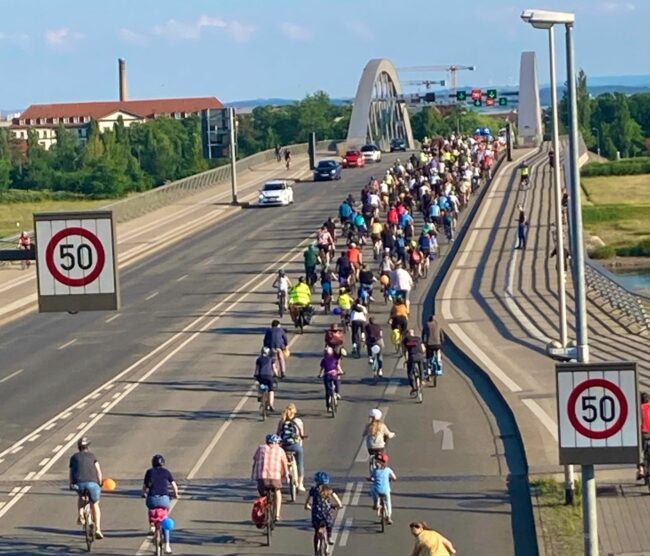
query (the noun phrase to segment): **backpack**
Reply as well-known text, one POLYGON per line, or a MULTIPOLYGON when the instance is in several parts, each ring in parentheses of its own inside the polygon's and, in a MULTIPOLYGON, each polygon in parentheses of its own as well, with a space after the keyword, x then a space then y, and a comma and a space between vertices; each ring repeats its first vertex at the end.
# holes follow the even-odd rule
POLYGON ((280 433, 280 437, 283 445, 294 445, 299 441, 300 435, 299 427, 294 420, 286 420, 282 425, 280 433))
POLYGON ((260 497, 254 502, 251 513, 251 518, 254 523, 258 529, 260 529, 265 526, 267 508, 266 497, 260 497))
POLYGON ((342 335, 339 331, 328 330, 326 333, 326 344, 333 347, 337 347, 343 344, 343 340, 342 335))
POLYGON ((352 210, 349 204, 345 202, 340 205, 339 210, 339 217, 343 219, 347 219, 351 216, 352 210))

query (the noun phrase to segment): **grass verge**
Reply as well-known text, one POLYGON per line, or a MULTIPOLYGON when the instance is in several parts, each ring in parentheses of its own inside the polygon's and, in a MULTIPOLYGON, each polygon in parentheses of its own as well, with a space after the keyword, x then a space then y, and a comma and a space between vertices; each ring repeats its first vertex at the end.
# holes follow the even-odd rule
POLYGON ((582 513, 579 483, 576 483, 575 506, 566 506, 564 502, 564 484, 555 480, 543 478, 531 481, 531 490, 535 493, 535 502, 538 512, 541 529, 538 533, 538 537, 542 536, 546 556, 577 556, 583 554, 582 517, 582 513))
POLYGON ((33 227, 33 212, 56 211, 89 210, 98 208, 109 203, 107 199, 99 200, 79 200, 71 199, 69 200, 49 200, 34 202, 20 202, 4 203, 0 204, 0 238, 2 238, 14 235, 24 229, 31 230, 33 227))

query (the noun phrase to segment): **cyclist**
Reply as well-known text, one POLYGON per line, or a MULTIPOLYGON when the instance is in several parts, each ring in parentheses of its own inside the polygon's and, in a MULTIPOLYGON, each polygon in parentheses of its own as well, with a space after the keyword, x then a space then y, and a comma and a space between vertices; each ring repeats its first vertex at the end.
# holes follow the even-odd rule
POLYGON ((375 510, 379 510, 379 499, 384 497, 386 508, 386 522, 389 526, 393 523, 392 518, 392 507, 390 481, 395 481, 397 478, 393 470, 388 465, 389 459, 388 455, 382 452, 378 454, 376 458, 378 464, 371 474, 372 487, 370 489, 370 493, 373 499, 373 506, 375 510))
POLYGON ((340 288, 337 300, 337 304, 341 310, 341 320, 344 321, 348 320, 350 311, 354 302, 354 300, 346 288, 340 288))
POLYGON ((103 477, 100 465, 93 453, 89 451, 90 440, 86 437, 81 437, 77 443, 78 452, 72 455, 69 462, 69 479, 70 489, 77 491, 78 497, 78 514, 77 523, 83 526, 84 512, 83 514, 84 503, 82 499, 83 494, 87 493, 89 498, 92 516, 96 529, 95 538, 99 540, 104 538, 101 528, 101 512, 99 504, 101 493, 101 486, 103 482, 103 477))
POLYGON ((290 279, 285 275, 285 271, 281 268, 278 272, 278 275, 273 284, 272 287, 277 290, 278 300, 282 293, 284 296, 284 309, 287 310, 288 308, 288 293, 292 285, 290 279))
POLYGON ((358 296, 362 298, 362 290, 366 290, 368 297, 370 301, 375 301, 372 297, 373 284, 376 280, 372 271, 368 267, 367 263, 362 263, 359 273, 359 283, 358 296))
POLYGON ((326 225, 323 225, 320 229, 317 235, 317 241, 319 253, 320 258, 323 265, 329 264, 330 256, 334 246, 334 240, 331 234, 326 225))
POLYGON ((286 371, 286 362, 284 356, 284 351, 288 345, 288 341, 286 331, 280 325, 280 320, 274 319, 271 323, 271 327, 266 329, 263 342, 263 347, 269 348, 278 363, 279 377, 284 378, 286 371))
POLYGON ((402 337, 404 337, 408 327, 408 308, 401 298, 398 297, 392 307, 388 323, 389 322, 392 330, 399 329, 402 337))
POLYGON ((411 387, 411 397, 417 393, 417 387, 415 378, 418 366, 421 368, 424 359, 425 349, 424 345, 420 337, 416 335, 413 329, 409 329, 407 334, 402 341, 405 354, 406 354, 407 372, 409 383, 411 387))
POLYGON ((331 347, 337 355, 341 355, 342 350, 342 346, 344 343, 344 332, 336 323, 332 323, 329 328, 325 333, 324 342, 326 347, 331 347))
POLYGON ((441 534, 429 528, 425 522, 412 522, 409 526, 411 534, 416 538, 415 545, 413 550, 410 556, 446 556, 455 554, 456 552, 451 542, 441 534))
MULTIPOLYGON (((27 231, 22 231, 22 232, 19 238, 18 245, 19 250, 32 250, 32 242, 31 237, 27 231)), ((23 266, 29 267, 31 263, 30 259, 23 262, 23 266)))
POLYGON ((296 327, 299 327, 299 318, 304 318, 304 313, 311 305, 311 291, 303 276, 300 276, 297 284, 290 290, 289 297, 289 312, 296 327))
POLYGON ((291 152, 289 149, 285 148, 284 153, 284 157, 287 171, 290 167, 291 161, 291 152))
POLYGON ((281 148, 279 144, 276 144, 275 149, 275 154, 277 162, 280 162, 281 160, 281 148))
POLYGON ((314 553, 317 554, 318 544, 318 531, 324 524, 327 534, 327 541, 329 545, 333 545, 332 532, 334 523, 334 519, 332 513, 333 505, 337 508, 342 508, 342 503, 337 495, 329 485, 330 481, 329 475, 319 470, 314 477, 315 485, 309 489, 309 493, 304 506, 306 510, 311 510, 311 518, 314 531, 313 543, 314 547, 314 553))
POLYGON ((319 253, 315 245, 311 244, 303 252, 305 276, 308 286, 312 287, 316 282, 317 277, 316 273, 316 269, 319 259, 319 253))
POLYGON ((346 224, 351 223, 353 216, 353 202, 349 198, 343 201, 339 207, 339 212, 338 210, 340 220, 342 225, 346 224))
POLYGON ((383 332, 381 326, 376 323, 373 317, 369 317, 368 322, 365 327, 365 331, 367 351, 369 361, 369 365, 373 363, 372 350, 373 346, 377 346, 381 349, 378 354, 378 375, 383 376, 383 359, 382 354, 384 345, 383 336, 383 332))
POLYGON ((288 477, 289 471, 287 458, 286 454, 279 444, 281 440, 279 436, 275 434, 268 434, 265 440, 265 444, 258 446, 253 458, 253 464, 252 468, 251 479, 257 481, 257 489, 260 496, 265 496, 269 490, 273 490, 275 494, 276 508, 276 521, 280 521, 281 517, 281 508, 282 498, 281 493, 282 479, 288 477))
POLYGON ((520 179, 521 183, 527 183, 529 179, 529 168, 526 162, 524 160, 519 167, 520 171, 520 179))
POLYGON ((371 457, 384 452, 386 447, 386 441, 393 438, 397 435, 389 429, 384 422, 381 410, 374 408, 367 413, 369 418, 364 430, 363 434, 368 452, 371 457))
POLYGON ((356 244, 355 242, 350 242, 347 252, 347 255, 351 265, 354 273, 355 279, 358 278, 360 268, 363 261, 363 258, 361 250, 356 244))
POLYGON ((283 412, 276 431, 281 439, 281 445, 285 452, 294 454, 298 470, 298 477, 295 478, 298 492, 305 492, 304 481, 304 456, 303 441, 306 436, 304 430, 304 423, 297 415, 297 406, 293 403, 289 403, 283 412))
POLYGON ((411 244, 407 250, 408 254, 409 264, 409 270, 413 279, 418 278, 422 276, 421 267, 423 259, 422 254, 419 249, 418 244, 414 239, 411 244))
MULTIPOLYGON (((165 460, 162 455, 157 454, 153 456, 151 463, 152 467, 146 471, 144 478, 142 490, 142 497, 146 498, 146 507, 150 510, 154 510, 158 508, 163 508, 168 512, 171 505, 169 493, 169 487, 171 486, 175 498, 179 497, 178 487, 170 471, 165 468, 165 460)), ((170 543, 170 529, 164 529, 165 549, 165 554, 172 554, 172 549, 170 543)), ((153 524, 151 524, 152 533, 154 529, 153 524)))
POLYGON ((433 362, 434 356, 439 368, 441 364, 441 350, 444 339, 444 334, 442 328, 433 315, 431 315, 428 320, 427 324, 422 331, 422 339, 425 345, 427 361, 433 362))
POLYGON ((269 395, 269 413, 273 413, 275 411, 274 406, 274 392, 277 386, 276 378, 279 374, 274 360, 271 355, 271 351, 268 347, 263 347, 259 356, 256 361, 254 377, 260 386, 264 386, 268 389, 269 395))
POLYGON ((351 282, 351 278, 353 274, 353 270, 351 262, 348 256, 347 250, 340 255, 336 262, 335 271, 338 276, 339 281, 340 285, 347 285, 351 282))
POLYGON ((340 365, 340 358, 331 347, 326 347, 323 353, 323 357, 320 363, 320 369, 318 378, 323 378, 323 382, 325 390, 325 396, 327 411, 331 412, 332 410, 329 404, 329 393, 333 385, 335 394, 338 400, 341 398, 340 393, 340 376, 344 373, 340 365))
POLYGON ((357 298, 351 308, 350 313, 350 317, 352 333, 352 348, 354 353, 359 357, 361 348, 362 334, 366 324, 368 311, 359 298, 357 298))
MULTIPOLYGON (((641 417, 642 445, 642 453, 645 454, 646 448, 650 440, 650 395, 644 391, 641 395, 641 405, 640 409, 641 417)), ((638 465, 637 476, 637 481, 645 477, 646 473, 650 472, 650 470, 645 469, 643 463, 638 465)))
POLYGON ((321 296, 321 303, 326 313, 328 313, 331 305, 332 295, 332 286, 333 274, 329 267, 325 266, 321 272, 320 276, 321 296))

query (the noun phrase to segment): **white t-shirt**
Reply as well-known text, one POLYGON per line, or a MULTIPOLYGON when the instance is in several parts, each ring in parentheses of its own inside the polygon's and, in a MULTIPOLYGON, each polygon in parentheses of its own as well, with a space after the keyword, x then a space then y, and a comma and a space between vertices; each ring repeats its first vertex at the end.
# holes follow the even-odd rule
POLYGON ((380 204, 380 200, 379 196, 375 193, 373 193, 369 195, 368 200, 369 204, 373 207, 378 207, 380 204))
POLYGON ((288 292, 290 286, 290 282, 287 276, 282 276, 284 277, 279 277, 276 281, 276 286, 278 291, 282 291, 286 293, 288 292))
POLYGON ((352 306, 353 308, 350 313, 350 320, 354 322, 366 322, 367 309, 363 306, 358 306, 352 306), (356 311, 354 307, 355 307, 361 310, 356 311))
POLYGON ((413 281, 411 275, 404 268, 399 268, 394 271, 394 276, 392 281, 391 279, 391 283, 394 284, 395 289, 399 290, 410 291, 413 285, 413 281))

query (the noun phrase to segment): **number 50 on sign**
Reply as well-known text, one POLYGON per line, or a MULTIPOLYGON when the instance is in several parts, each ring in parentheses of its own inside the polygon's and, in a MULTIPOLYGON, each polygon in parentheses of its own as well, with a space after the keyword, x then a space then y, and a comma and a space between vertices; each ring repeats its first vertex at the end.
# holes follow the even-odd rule
POLYGON ((636 365, 633 361, 589 364, 560 364, 556 365, 557 379, 557 403, 558 411, 560 464, 634 463, 638 462, 638 438, 639 426, 637 396, 636 365))

